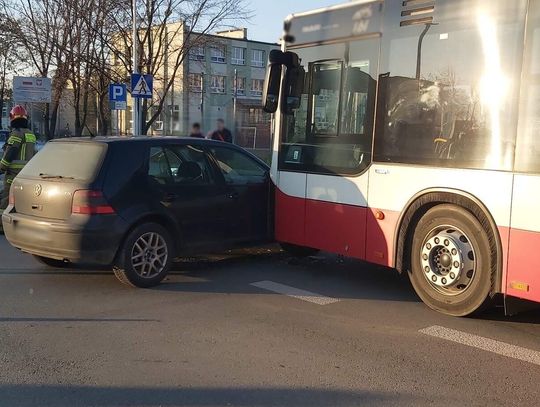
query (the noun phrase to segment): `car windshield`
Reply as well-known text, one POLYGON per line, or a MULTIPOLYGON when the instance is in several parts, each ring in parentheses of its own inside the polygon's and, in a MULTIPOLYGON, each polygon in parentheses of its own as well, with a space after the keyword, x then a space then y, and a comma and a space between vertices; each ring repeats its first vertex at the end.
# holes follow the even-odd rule
POLYGON ((24 167, 20 174, 23 177, 55 179, 70 179, 82 181, 93 181, 99 169, 106 150, 106 144, 102 143, 72 142, 55 142, 46 144, 32 160, 24 167))

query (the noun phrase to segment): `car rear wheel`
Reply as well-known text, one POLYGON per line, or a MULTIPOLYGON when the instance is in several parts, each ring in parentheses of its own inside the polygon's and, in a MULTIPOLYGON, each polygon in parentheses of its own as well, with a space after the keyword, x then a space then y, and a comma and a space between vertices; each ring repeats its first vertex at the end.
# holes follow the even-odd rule
POLYGON ((32 256, 40 263, 48 267, 55 268, 65 268, 71 263, 62 260, 54 259, 36 255, 32 256))
POLYGON ((123 283, 134 287, 145 288, 151 287, 157 285, 165 278, 169 271, 172 260, 174 256, 172 240, 167 230, 158 224, 152 223, 148 223, 137 227, 128 235, 118 255, 114 271, 117 278, 123 283))
POLYGON ((416 226, 411 247, 411 265, 410 280, 415 290, 424 303, 434 310, 453 316, 466 316, 481 310, 488 304, 492 280, 492 269, 489 239, 478 219, 463 208, 451 205, 439 205, 427 211, 416 226))
POLYGON ((301 246, 296 245, 288 243, 280 243, 281 248, 287 253, 292 256, 301 258, 306 257, 312 256, 318 253, 320 251, 317 249, 301 246))

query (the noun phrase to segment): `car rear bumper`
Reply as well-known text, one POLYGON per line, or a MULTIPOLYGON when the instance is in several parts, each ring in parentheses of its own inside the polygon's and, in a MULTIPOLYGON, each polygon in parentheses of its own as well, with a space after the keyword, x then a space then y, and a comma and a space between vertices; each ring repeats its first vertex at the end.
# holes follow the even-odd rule
POLYGON ((127 227, 122 219, 115 215, 106 215, 79 217, 74 222, 73 219, 62 221, 50 220, 14 213, 10 213, 8 208, 2 216, 2 221, 5 235, 10 244, 24 252, 45 257, 79 263, 105 265, 112 263, 127 227))

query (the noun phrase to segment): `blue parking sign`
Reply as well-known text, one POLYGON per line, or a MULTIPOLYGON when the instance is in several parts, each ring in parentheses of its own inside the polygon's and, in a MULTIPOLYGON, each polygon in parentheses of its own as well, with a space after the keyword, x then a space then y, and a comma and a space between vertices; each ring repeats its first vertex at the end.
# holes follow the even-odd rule
POLYGON ((111 109, 116 110, 126 110, 127 106, 127 88, 125 84, 110 84, 109 89, 109 100, 111 105, 111 109))

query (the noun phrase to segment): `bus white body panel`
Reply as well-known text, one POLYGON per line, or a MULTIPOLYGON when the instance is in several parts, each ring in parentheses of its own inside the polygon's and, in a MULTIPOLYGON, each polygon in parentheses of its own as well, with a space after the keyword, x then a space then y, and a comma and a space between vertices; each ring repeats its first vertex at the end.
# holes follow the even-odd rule
POLYGON ((426 0, 421 3, 387 0, 374 2, 353 2, 339 7, 293 16, 286 21, 286 49, 297 54, 303 71, 301 93, 292 103, 291 112, 276 117, 271 175, 276 185, 276 238, 280 241, 337 253, 392 267, 399 263, 397 244, 402 218, 410 203, 429 191, 446 192, 471 198, 481 207, 496 234, 499 269, 494 287, 501 293, 540 303, 540 274, 536 254, 540 247, 540 110, 540 38, 536 34, 540 21, 540 0, 426 0))

